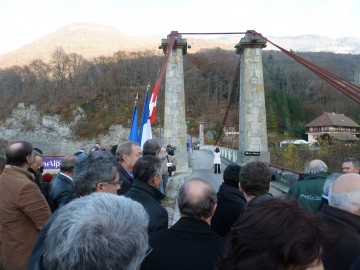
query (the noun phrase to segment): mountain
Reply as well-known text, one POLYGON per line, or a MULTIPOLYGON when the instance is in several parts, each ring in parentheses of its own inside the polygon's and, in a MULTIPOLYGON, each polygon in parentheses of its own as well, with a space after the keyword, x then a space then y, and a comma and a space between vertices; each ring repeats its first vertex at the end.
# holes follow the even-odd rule
POLYGON ((62 47, 66 53, 77 53, 87 58, 91 58, 99 56, 108 56, 119 50, 132 51, 151 48, 156 49, 160 43, 161 37, 151 36, 147 36, 135 37, 126 35, 116 28, 95 24, 75 24, 64 27, 33 42, 23 46, 17 50, 1 55, 0 56, 0 67, 8 67, 14 65, 22 65, 30 63, 33 59, 41 59, 46 62, 50 59, 51 55, 57 47, 62 47))
MULTIPOLYGON (((291 49, 295 51, 310 52, 329 52, 345 54, 360 54, 360 40, 355 38, 348 37, 335 39, 313 35, 303 35, 305 36, 287 37, 270 37, 269 40, 282 47, 286 49, 291 49)), ((276 49, 270 44, 268 44, 268 49, 276 49)))
MULTIPOLYGON (((162 40, 167 35, 130 36, 123 33, 118 29, 111 27, 97 24, 83 23, 81 24, 75 24, 64 27, 33 42, 25 45, 18 49, 0 56, 0 68, 4 68, 16 65, 22 66, 28 64, 35 59, 41 59, 46 62, 51 58, 51 55, 57 47, 62 47, 66 53, 76 53, 88 58, 93 58, 99 56, 109 56, 118 51, 128 51, 151 50, 155 53, 163 53, 158 48, 162 40)), ((343 53, 360 54, 360 40, 355 38, 344 38, 334 39, 312 35, 307 35, 303 36, 283 37, 266 37, 271 41, 286 49, 291 49, 295 51, 304 51, 317 52, 321 51, 339 53, 343 53)), ((219 47, 222 48, 232 50, 242 37, 238 35, 220 35, 204 38, 200 38, 192 36, 183 36, 188 39, 188 43, 192 48, 188 52, 193 53, 203 49, 219 47)), ((277 49, 269 43, 265 49, 269 50, 277 49)))

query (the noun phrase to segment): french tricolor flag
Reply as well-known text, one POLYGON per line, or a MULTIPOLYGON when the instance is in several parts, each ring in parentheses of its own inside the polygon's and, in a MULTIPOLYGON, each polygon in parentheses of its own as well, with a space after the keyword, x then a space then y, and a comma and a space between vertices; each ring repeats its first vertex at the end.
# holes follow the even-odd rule
POLYGON ((141 121, 139 134, 139 138, 141 142, 141 150, 143 147, 143 145, 147 140, 152 138, 152 134, 151 125, 149 114, 149 100, 148 89, 147 89, 145 98, 141 121))

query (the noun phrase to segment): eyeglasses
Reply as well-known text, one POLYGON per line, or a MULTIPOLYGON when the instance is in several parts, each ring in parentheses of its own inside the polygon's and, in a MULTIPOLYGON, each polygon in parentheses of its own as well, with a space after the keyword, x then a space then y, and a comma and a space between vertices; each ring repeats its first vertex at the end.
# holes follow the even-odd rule
POLYGON ((153 250, 153 248, 149 246, 149 247, 146 252, 143 258, 141 263, 138 267, 137 269, 139 269, 137 270, 141 269, 141 265, 145 260, 151 253, 153 250))
POLYGON ((104 182, 111 185, 112 185, 116 187, 120 187, 122 183, 120 180, 116 182, 104 182))
POLYGON ((150 255, 153 250, 153 248, 149 246, 149 247, 146 252, 144 256, 143 261, 150 255))

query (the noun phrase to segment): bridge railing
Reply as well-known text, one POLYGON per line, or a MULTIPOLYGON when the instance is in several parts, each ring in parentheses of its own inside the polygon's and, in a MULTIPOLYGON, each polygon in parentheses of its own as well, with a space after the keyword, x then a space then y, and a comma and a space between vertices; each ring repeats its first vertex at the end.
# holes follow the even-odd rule
MULTIPOLYGON (((272 186, 275 187, 283 193, 287 193, 292 183, 298 180, 301 172, 296 171, 282 167, 271 164, 269 165, 273 174, 272 186)), ((229 162, 224 163, 228 163, 233 162, 238 164, 238 151, 236 150, 214 145, 205 145, 200 147, 200 150, 206 151, 212 153, 215 149, 217 147, 220 149, 221 157, 229 162)))
POLYGON ((238 159, 238 151, 236 150, 223 147, 212 145, 205 145, 200 147, 200 150, 204 150, 206 151, 213 152, 217 147, 220 149, 221 157, 226 159, 232 162, 237 163, 238 159))

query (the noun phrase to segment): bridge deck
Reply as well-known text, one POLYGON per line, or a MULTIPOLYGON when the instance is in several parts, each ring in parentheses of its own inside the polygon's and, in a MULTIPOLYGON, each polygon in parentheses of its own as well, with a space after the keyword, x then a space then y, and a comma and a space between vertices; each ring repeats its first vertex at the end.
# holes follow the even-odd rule
MULTIPOLYGON (((167 197, 162 203, 166 208, 169 214, 169 228, 180 218, 180 214, 177 206, 176 199, 178 191, 181 185, 186 181, 190 179, 196 178, 200 178, 205 180, 209 182, 213 188, 217 191, 223 181, 223 172, 227 165, 232 162, 227 159, 222 158, 221 170, 222 174, 214 174, 213 167, 213 156, 211 151, 194 150, 191 158, 192 172, 188 173, 181 173, 175 172, 174 176, 170 178, 167 189, 167 197)), ((287 192, 288 188, 280 183, 272 181, 270 191, 275 197, 280 196, 287 192)))

